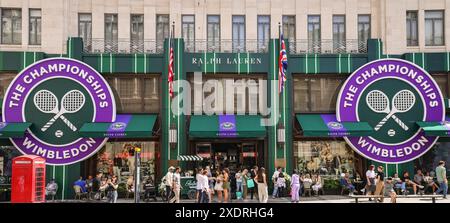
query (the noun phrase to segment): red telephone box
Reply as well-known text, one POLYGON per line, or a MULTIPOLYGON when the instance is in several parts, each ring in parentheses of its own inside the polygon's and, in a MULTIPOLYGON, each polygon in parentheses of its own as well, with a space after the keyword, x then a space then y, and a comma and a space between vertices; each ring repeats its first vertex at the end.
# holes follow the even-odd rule
POLYGON ((45 202, 45 170, 46 168, 45 159, 41 157, 32 155, 23 155, 13 159, 12 172, 12 177, 11 184, 12 188, 11 195, 11 203, 34 203, 45 202))

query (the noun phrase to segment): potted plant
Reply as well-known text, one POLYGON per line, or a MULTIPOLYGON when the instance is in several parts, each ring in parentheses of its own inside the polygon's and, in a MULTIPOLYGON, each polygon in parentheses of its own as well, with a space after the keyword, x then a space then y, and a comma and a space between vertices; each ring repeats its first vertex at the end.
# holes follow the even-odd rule
POLYGON ((323 187, 325 194, 329 194, 336 195, 340 194, 340 185, 338 180, 334 179, 324 179, 324 183, 323 187))

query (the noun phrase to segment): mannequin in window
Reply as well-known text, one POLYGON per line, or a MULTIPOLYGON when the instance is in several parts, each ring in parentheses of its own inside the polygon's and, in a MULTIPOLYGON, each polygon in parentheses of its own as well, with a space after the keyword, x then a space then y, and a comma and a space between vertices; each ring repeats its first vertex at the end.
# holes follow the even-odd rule
POLYGON ((129 150, 129 155, 127 160, 127 164, 129 168, 130 175, 134 175, 135 165, 135 161, 134 150, 135 149, 131 148, 129 150))

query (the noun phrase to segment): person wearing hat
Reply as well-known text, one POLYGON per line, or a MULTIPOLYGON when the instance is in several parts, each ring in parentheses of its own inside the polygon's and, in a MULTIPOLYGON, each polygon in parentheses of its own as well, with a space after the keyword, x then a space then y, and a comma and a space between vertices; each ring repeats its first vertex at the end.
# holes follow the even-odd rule
POLYGON ((164 178, 165 178, 166 192, 166 199, 169 204, 170 201, 170 197, 172 193, 173 185, 173 172, 175 168, 172 166, 171 165, 168 169, 168 171, 164 178))

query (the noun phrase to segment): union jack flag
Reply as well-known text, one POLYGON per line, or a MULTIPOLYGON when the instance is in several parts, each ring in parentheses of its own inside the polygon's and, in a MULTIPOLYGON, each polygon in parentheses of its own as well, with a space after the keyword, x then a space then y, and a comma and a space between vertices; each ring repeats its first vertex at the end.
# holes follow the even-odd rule
POLYGON ((280 44, 279 63, 279 72, 278 76, 279 84, 279 94, 281 94, 283 92, 284 88, 284 83, 287 81, 286 74, 288 66, 288 62, 287 57, 285 43, 283 36, 283 33, 281 33, 280 38, 280 44))
POLYGON ((168 82, 169 94, 170 98, 173 98, 173 90, 174 72, 174 55, 172 35, 173 35, 173 30, 169 39, 169 47, 170 47, 169 52, 169 56, 168 75, 168 82))

